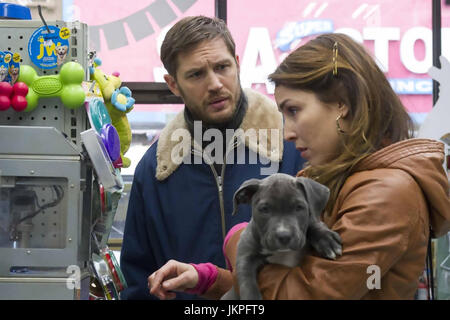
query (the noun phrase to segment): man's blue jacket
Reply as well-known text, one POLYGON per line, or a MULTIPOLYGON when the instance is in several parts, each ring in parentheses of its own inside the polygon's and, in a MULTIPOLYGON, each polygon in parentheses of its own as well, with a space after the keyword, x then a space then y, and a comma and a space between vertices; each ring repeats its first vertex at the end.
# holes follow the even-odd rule
MULTIPOLYGON (((222 268, 226 267, 222 248, 224 238, 229 229, 240 222, 249 221, 251 216, 251 208, 247 205, 240 205, 237 212, 233 217, 233 194, 244 181, 253 178, 264 178, 269 174, 280 172, 295 175, 302 167, 304 161, 300 156, 293 143, 283 141, 282 118, 275 105, 269 98, 249 89, 244 90, 248 100, 248 109, 240 127, 242 132, 236 133, 233 146, 228 149, 226 161, 221 173, 216 172, 212 164, 208 164, 212 157, 206 151, 202 152, 189 133, 181 111, 162 131, 158 140, 149 149, 136 167, 127 213, 121 256, 121 267, 128 285, 127 289, 121 292, 121 299, 150 299, 156 298, 148 293, 147 277, 171 259, 187 263, 199 263, 210 262, 222 268)), ((177 299, 194 299, 195 296, 178 292, 177 299)))

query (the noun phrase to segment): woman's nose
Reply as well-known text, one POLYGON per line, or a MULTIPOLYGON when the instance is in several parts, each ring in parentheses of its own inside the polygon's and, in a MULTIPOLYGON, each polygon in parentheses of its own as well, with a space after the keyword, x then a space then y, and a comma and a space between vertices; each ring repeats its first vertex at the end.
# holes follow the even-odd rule
POLYGON ((294 129, 289 121, 285 121, 284 126, 284 136, 285 140, 290 141, 295 141, 297 137, 294 129))

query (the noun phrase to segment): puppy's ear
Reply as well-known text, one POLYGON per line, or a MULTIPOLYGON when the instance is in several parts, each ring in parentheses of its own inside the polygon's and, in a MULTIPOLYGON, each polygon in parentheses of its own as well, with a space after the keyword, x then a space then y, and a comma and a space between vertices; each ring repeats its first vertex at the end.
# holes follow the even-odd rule
POLYGON ((324 210, 329 198, 330 193, 329 188, 324 185, 317 182, 311 179, 303 177, 298 177, 296 182, 299 189, 303 190, 306 196, 306 199, 310 207, 311 214, 311 218, 316 219, 314 218, 320 219, 321 212, 324 210))
POLYGON ((238 205, 243 203, 247 204, 250 203, 253 196, 257 191, 259 187, 260 183, 260 179, 249 179, 243 183, 235 193, 233 199, 233 210, 232 215, 235 215, 237 208, 238 205))

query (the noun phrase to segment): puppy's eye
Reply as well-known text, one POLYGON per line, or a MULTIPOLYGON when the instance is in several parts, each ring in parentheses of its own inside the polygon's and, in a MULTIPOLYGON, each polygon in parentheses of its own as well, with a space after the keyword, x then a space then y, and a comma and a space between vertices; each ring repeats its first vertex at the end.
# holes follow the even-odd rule
POLYGON ((296 205, 296 211, 300 211, 303 210, 303 206, 301 205, 296 205))
POLYGON ((268 213, 269 211, 269 206, 264 204, 264 205, 259 206, 258 209, 261 213, 268 213))

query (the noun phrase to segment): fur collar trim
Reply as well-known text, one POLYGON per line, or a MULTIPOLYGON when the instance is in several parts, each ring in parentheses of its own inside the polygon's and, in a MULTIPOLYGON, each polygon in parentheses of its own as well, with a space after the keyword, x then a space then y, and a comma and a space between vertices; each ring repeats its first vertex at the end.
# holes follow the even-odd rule
MULTIPOLYGON (((273 161, 280 162, 283 154, 283 123, 282 116, 275 104, 272 100, 262 94, 251 89, 243 89, 248 99, 248 108, 240 127, 235 133, 235 135, 240 143, 244 142, 249 149, 258 154, 273 161), (254 133, 253 138, 251 138, 253 131, 254 133)), ((178 167, 182 161, 181 160, 191 152, 191 145, 194 144, 194 149, 201 150, 199 146, 192 138, 188 130, 183 111, 167 124, 165 128, 161 131, 157 147, 156 156, 157 160, 156 177, 160 182, 170 176, 178 167)))

